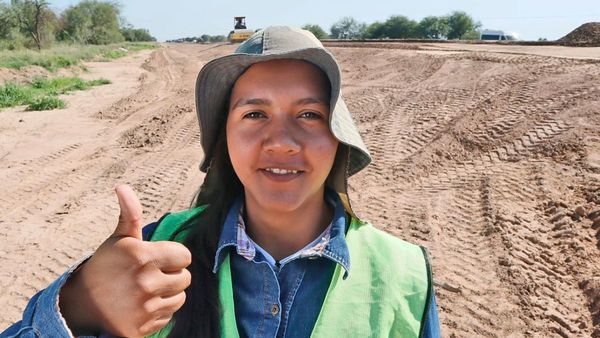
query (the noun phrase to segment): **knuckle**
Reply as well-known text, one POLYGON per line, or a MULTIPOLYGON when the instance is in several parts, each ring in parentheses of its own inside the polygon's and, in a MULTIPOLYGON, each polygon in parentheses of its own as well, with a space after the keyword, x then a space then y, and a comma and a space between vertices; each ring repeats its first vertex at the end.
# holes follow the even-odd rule
POLYGON ((128 245, 125 249, 126 254, 132 265, 139 268, 148 265, 152 261, 152 257, 144 247, 139 245, 128 245))
POLYGON ((141 306, 142 311, 146 314, 151 314, 156 310, 153 305, 152 302, 149 301, 145 301, 141 306))
POLYGON ((140 268, 143 267, 147 266, 152 260, 148 255, 144 254, 133 254, 131 258, 133 259, 135 266, 140 268))
POLYGON ((148 295, 152 295, 154 294, 156 290, 154 286, 154 283, 151 278, 144 276, 139 276, 136 280, 136 286, 139 291, 143 294, 148 295))

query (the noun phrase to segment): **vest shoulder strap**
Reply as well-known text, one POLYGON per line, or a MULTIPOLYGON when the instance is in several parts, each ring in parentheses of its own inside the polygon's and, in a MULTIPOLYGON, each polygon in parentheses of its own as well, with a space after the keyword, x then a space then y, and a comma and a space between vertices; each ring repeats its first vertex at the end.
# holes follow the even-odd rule
MULTIPOLYGON (((203 211, 207 206, 201 206, 175 213, 170 213, 165 215, 157 222, 157 226, 149 233, 148 240, 151 241, 176 241, 182 243, 185 239, 191 229, 188 225, 190 220, 203 211)), ((172 319, 165 327, 154 333, 145 337, 146 338, 167 338, 174 324, 172 319)))
POLYGON ((150 241, 172 241, 183 242, 191 229, 189 222, 191 220, 197 215, 207 208, 205 206, 201 206, 194 208, 175 213, 168 214, 162 217, 157 227, 150 236, 150 241))

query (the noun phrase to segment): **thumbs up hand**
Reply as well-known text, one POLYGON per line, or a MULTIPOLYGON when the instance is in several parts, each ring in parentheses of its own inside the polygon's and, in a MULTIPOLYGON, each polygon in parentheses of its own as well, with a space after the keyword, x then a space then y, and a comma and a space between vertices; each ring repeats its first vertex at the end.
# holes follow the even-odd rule
POLYGON ((96 334, 100 331, 119 336, 136 337, 147 335, 157 331, 168 323, 172 316, 185 302, 185 289, 190 285, 191 275, 186 268, 191 262, 191 254, 185 246, 179 243, 166 241, 146 242, 142 240, 142 207, 133 190, 128 185, 120 185, 115 188, 121 210, 118 224, 113 234, 101 244, 92 257, 71 275, 61 290, 59 301, 60 310, 68 325, 75 335, 96 334))

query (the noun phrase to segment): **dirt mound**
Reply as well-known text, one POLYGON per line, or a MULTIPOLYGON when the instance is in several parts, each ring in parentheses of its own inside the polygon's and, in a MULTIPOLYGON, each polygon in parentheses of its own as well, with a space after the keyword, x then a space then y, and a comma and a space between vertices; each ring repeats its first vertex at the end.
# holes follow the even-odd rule
POLYGON ((600 22, 590 22, 582 25, 565 36, 557 41, 570 45, 600 45, 600 22))

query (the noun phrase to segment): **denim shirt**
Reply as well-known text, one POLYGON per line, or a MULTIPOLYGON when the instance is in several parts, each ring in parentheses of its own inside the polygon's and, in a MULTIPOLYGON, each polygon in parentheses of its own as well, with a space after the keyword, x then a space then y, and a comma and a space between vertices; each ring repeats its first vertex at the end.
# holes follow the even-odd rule
MULTIPOLYGON (((226 254, 230 254, 234 293, 235 311, 238 328, 241 337, 309 337, 316 321, 336 265, 340 264, 346 275, 350 273, 351 262, 345 239, 347 216, 336 193, 327 193, 334 206, 334 217, 332 222, 324 233, 312 243, 298 252, 274 264, 271 257, 253 242, 244 242, 245 231, 239 231, 239 217, 243 202, 240 198, 230 209, 224 224, 215 258, 215 272, 218 270, 226 254), (251 255, 247 250, 254 251, 251 255)), ((0 338, 25 337, 50 337, 62 338, 73 337, 58 309, 58 297, 61 288, 72 273, 86 259, 82 259, 46 288, 33 296, 26 307, 21 321, 17 322, 0 334, 0 338)), ((440 332, 435 295, 433 295, 428 311, 424 329, 424 338, 440 338, 440 332)), ((145 236, 156 227, 156 222, 143 228, 145 236)), ((112 337, 109 333, 100 337, 112 337)))

